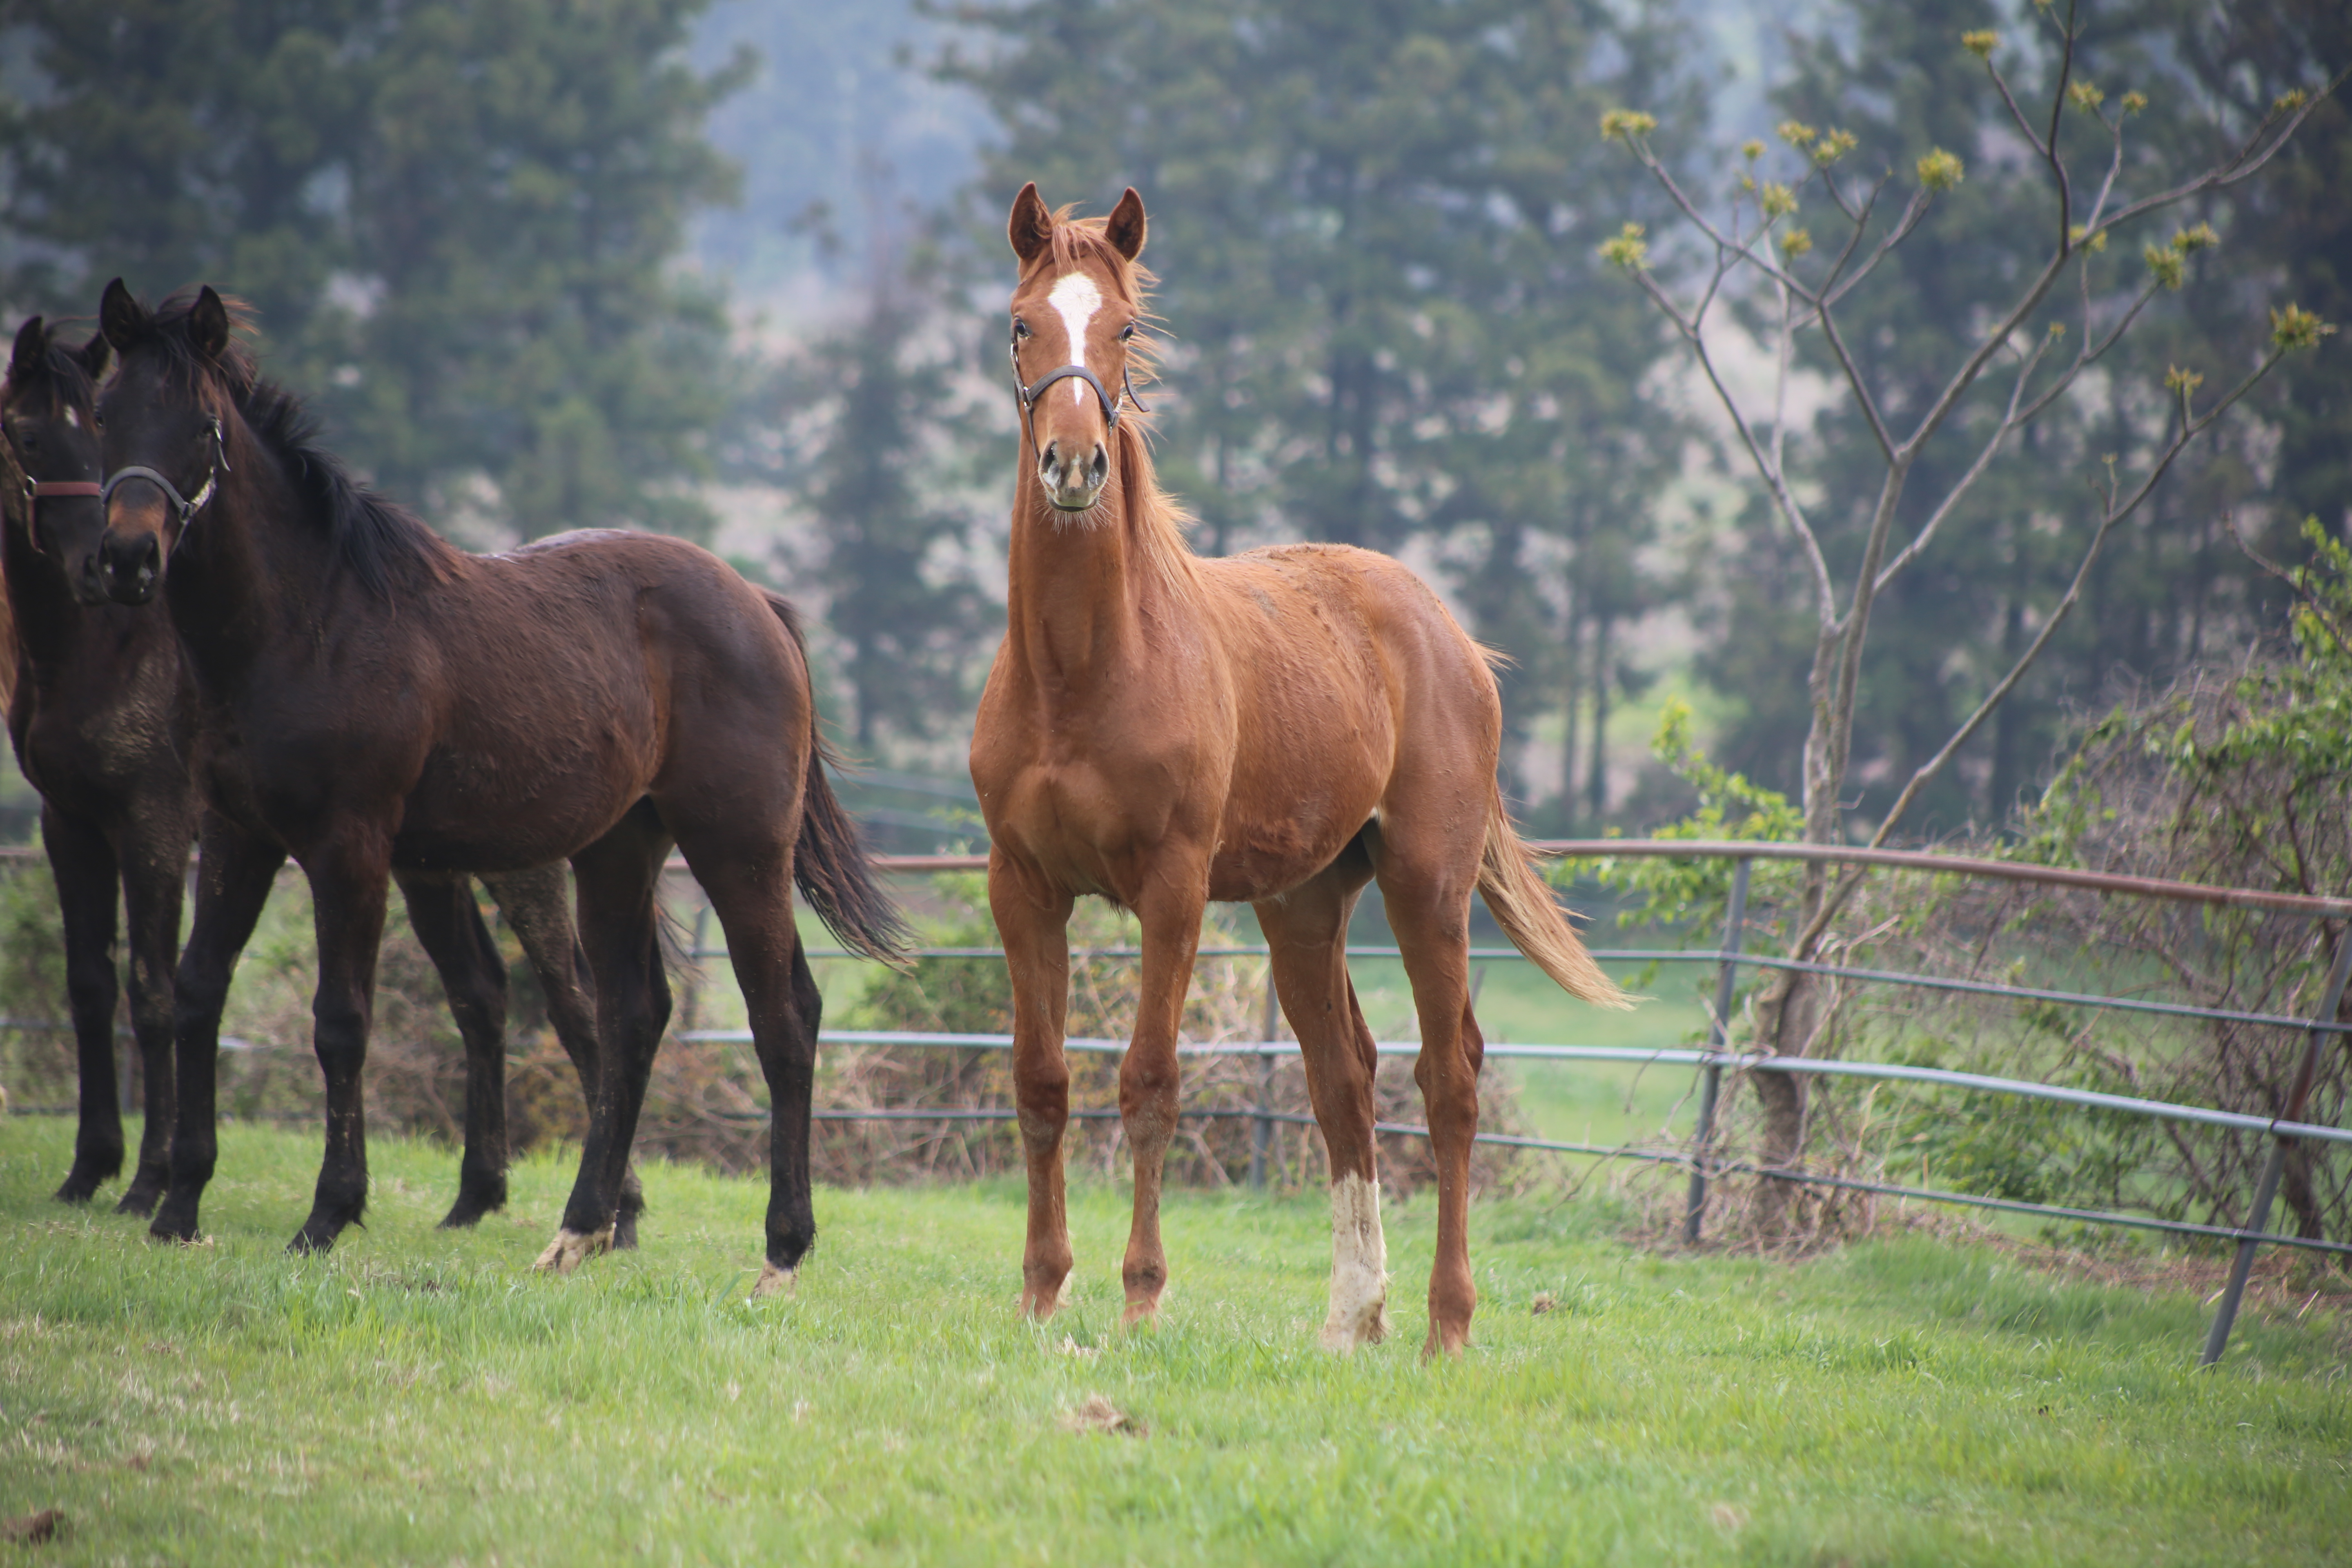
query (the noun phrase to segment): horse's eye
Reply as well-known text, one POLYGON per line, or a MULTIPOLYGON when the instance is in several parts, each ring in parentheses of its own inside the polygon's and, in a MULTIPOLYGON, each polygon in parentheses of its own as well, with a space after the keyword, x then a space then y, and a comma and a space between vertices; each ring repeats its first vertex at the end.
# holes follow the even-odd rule
POLYGON ((1016 341, 1027 340, 1033 333, 1024 321, 1015 319, 1013 324, 1013 336, 1016 341))
POLYGON ((1120 331, 1119 337, 1122 342, 1131 340, 1136 334, 1136 327, 1134 323, 1129 323, 1120 331))

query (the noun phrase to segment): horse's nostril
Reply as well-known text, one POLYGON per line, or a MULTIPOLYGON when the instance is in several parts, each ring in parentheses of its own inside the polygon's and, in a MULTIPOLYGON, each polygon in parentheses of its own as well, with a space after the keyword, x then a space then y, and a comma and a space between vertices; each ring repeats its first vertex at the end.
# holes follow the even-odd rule
POLYGON ((1091 467, 1094 479, 1098 484, 1107 478, 1108 468, 1108 451, 1098 443, 1095 448, 1091 467))

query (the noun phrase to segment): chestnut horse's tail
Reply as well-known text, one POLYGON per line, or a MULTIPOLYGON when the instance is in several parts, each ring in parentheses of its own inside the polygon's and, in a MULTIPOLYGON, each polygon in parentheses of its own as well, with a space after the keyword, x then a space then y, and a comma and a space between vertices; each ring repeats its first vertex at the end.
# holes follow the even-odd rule
POLYGON ((1634 1004, 1598 965, 1576 934, 1565 914, 1532 865, 1527 850, 1514 830, 1497 788, 1490 803, 1486 843, 1480 867, 1478 888, 1487 906, 1512 942, 1561 987, 1579 999, 1605 1007, 1629 1010, 1634 1004))
MULTIPOLYGON (((802 824, 794 855, 794 884, 822 921, 847 948, 869 957, 891 963, 902 960, 909 934, 899 911, 876 883, 856 824, 831 789, 824 767, 839 758, 814 726, 805 776, 802 824)), ((795 609, 782 595, 762 589, 763 595, 798 648, 806 649, 795 609)))

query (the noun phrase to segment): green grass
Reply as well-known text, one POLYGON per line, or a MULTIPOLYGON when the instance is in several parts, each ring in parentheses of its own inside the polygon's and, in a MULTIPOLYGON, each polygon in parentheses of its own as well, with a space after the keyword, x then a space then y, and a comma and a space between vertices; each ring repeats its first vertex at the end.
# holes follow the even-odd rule
POLYGON ((1075 1188, 1076 1306, 1043 1329, 1014 1314, 1023 1207, 1017 1184, 819 1194, 823 1237, 794 1300, 747 1305, 765 1185, 655 1165, 645 1249, 556 1282, 527 1272, 570 1178, 553 1157, 519 1167, 511 1209, 467 1236, 433 1230, 455 1176, 452 1154, 426 1143, 378 1142, 372 1221, 324 1260, 284 1256, 314 1171, 314 1136, 233 1126, 206 1211, 213 1246, 152 1247, 136 1222, 51 1205, 70 1129, 43 1118, 0 1122, 0 1516, 62 1507, 69 1533, 26 1562, 1465 1563, 2158 1563, 2342 1560, 2352 1519, 2344 1325, 2326 1308, 2248 1321, 2223 1371, 2190 1370, 2206 1319, 2192 1298, 2053 1281, 1990 1250, 1913 1237, 1864 1245, 1803 1266, 1635 1251, 1605 1205, 1483 1204, 1473 1217, 1482 1304, 1474 1349, 1457 1363, 1418 1360, 1433 1213, 1425 1195, 1390 1211, 1396 1339, 1347 1361, 1315 1349, 1329 1231, 1319 1200, 1181 1194, 1167 1215, 1174 1279, 1159 1328, 1116 1330, 1125 1194, 1107 1184, 1075 1188), (1060 1417, 1097 1394, 1149 1429, 1133 1437, 1070 1431, 1060 1417))

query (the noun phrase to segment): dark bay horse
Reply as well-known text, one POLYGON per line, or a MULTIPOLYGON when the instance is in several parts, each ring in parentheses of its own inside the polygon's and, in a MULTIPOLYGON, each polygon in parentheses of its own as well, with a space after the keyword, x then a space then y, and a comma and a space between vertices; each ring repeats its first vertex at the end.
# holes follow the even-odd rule
POLYGON ((1573 995, 1606 1006, 1630 1005, 1592 961, 1528 860, 1496 787, 1501 709, 1487 659, 1425 584, 1391 558, 1352 548, 1306 544, 1202 560, 1185 546, 1181 512, 1159 489, 1128 379, 1144 305, 1145 209, 1131 188, 1105 220, 1075 221, 1047 210, 1032 184, 1015 200, 1008 232, 1021 268, 1010 326, 1023 437, 1011 539, 1008 628, 977 714, 971 770, 992 836, 990 901, 1008 954, 1014 1005, 1014 1074, 1030 1190, 1023 1304, 1038 1316, 1055 1310, 1071 1268, 1061 1151, 1070 1082, 1061 1046, 1069 975, 1066 925, 1077 895, 1101 895, 1139 916, 1144 951, 1137 1027, 1120 1070, 1120 1111, 1134 1162, 1134 1218, 1122 1268, 1129 1322, 1154 1314, 1168 1272, 1157 1224, 1162 1161, 1178 1119, 1178 1028, 1206 900, 1251 901, 1268 938, 1279 1001, 1301 1044, 1314 1110, 1329 1149, 1334 1246, 1325 1343, 1344 1350, 1384 1336, 1387 1280, 1373 1133, 1374 1047, 1344 963, 1348 921, 1363 886, 1378 879, 1412 991, 1423 1041, 1416 1067, 1439 1174, 1439 1226, 1425 1352, 1457 1351, 1467 1340, 1475 1298, 1467 1249, 1468 1173, 1484 1044, 1469 1005, 1469 900, 1478 892, 1518 948, 1573 995))
POLYGON ((853 950, 893 956, 903 934, 824 774, 807 662, 790 609, 698 547, 661 535, 605 531, 562 536, 500 555, 469 556, 349 478, 289 395, 258 380, 224 300, 208 287, 150 312, 117 281, 105 292, 100 322, 122 363, 100 402, 110 486, 98 568, 116 599, 163 595, 197 693, 197 774, 212 810, 195 927, 180 970, 180 1110, 157 1234, 188 1237, 214 1158, 211 1070, 228 956, 249 931, 272 869, 290 854, 314 893, 320 962, 314 1037, 328 1085, 327 1145, 313 1209, 293 1245, 321 1247, 360 1213, 367 1192, 361 1079, 387 879, 395 870, 438 875, 519 870, 570 859, 605 1055, 576 1184, 541 1267, 565 1270, 612 1242, 629 1148, 670 1003, 656 931, 656 881, 673 842, 704 888, 724 928, 772 1102, 772 1185, 761 1292, 784 1288, 814 1237, 807 1145, 820 998, 793 921, 793 885, 853 950))
MULTIPOLYGON (((9 731, 21 768, 43 796, 43 839, 59 896, 80 1089, 75 1160, 58 1197, 83 1203, 120 1171, 124 1147, 114 1068, 116 884, 129 931, 131 1013, 141 1059, 146 1114, 139 1160, 117 1212, 148 1215, 164 1190, 173 1112, 173 984, 188 853, 201 809, 189 767, 194 712, 175 634, 167 618, 108 600, 89 553, 69 578, 53 542, 96 536, 103 522, 95 394, 110 355, 102 335, 73 349, 35 316, 16 334, 0 401, 0 426, 28 482, 0 538, 8 606, 16 626, 9 731)), ((505 966, 461 878, 403 877, 412 924, 439 972, 467 1051, 467 1134, 458 1195, 444 1225, 466 1226, 505 1203, 505 966)), ((560 867, 493 879, 489 884, 539 975, 557 1033, 588 1083, 598 1067, 593 1015, 560 867)))
POLYGON ((146 1215, 163 1193, 173 1112, 172 973, 177 959, 183 887, 198 811, 185 766, 186 702, 175 641, 167 625, 131 608, 81 603, 40 541, 42 531, 89 527, 100 513, 100 458, 93 395, 110 356, 102 336, 69 348, 34 316, 16 335, 0 402, 0 426, 29 484, 0 537, 0 561, 16 631, 9 732, 21 770, 42 795, 41 835, 58 894, 79 1079, 79 1119, 72 1164, 56 1196, 83 1204, 121 1172, 126 1152, 116 1074, 118 884, 129 938, 131 1021, 141 1060, 145 1118, 137 1162, 117 1212, 146 1215))

